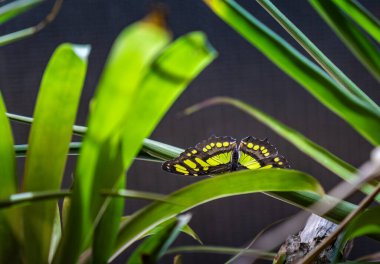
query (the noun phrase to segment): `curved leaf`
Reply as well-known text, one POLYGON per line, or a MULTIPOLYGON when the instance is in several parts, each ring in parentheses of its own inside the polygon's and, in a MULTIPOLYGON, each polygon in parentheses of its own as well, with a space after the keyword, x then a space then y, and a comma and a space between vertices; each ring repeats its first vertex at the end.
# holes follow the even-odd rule
POLYGON ((34 7, 43 2, 43 0, 18 0, 10 3, 6 5, 0 7, 0 24, 2 24, 15 17, 29 10, 34 7))
POLYGON ((375 145, 380 144, 380 112, 362 101, 333 80, 322 70, 292 47, 292 46, 275 33, 260 22, 240 6, 234 0, 204 0, 213 11, 257 48, 274 63, 286 73, 303 86, 315 97, 322 103, 348 123, 370 142, 375 145))
MULTIPOLYGON (((235 107, 245 112, 259 121, 265 124, 278 134, 286 139, 290 142, 297 148, 322 165, 342 178, 347 181, 354 181, 355 179, 356 168, 342 160, 319 145, 307 138, 297 131, 287 126, 274 118, 259 110, 239 100, 227 97, 215 97, 185 109, 184 114, 191 114, 204 108, 212 105, 223 104, 227 104, 235 107)), ((363 192, 370 193, 374 190, 375 183, 371 184, 366 184, 362 189, 363 192)), ((376 198, 380 201, 380 197, 376 198)))
POLYGON ((377 18, 358 2, 355 0, 344 0, 346 1, 333 0, 333 2, 343 10, 345 11, 346 15, 352 19, 364 29, 368 33, 376 40, 380 43, 380 22, 377 18))
POLYGON ((360 31, 357 27, 337 6, 334 1, 314 0, 310 0, 310 2, 314 8, 334 31, 357 58, 369 71, 380 82, 380 53, 378 48, 373 44, 369 38, 360 31))
MULTIPOLYGON (((309 38, 290 21, 277 7, 272 4, 270 0, 257 0, 258 3, 263 6, 266 11, 275 18, 280 25, 308 52, 314 59, 329 75, 355 95, 359 98, 373 107, 377 112, 380 109, 378 105, 369 97, 354 83, 331 61, 322 52, 318 47, 314 45, 309 38)), ((335 1, 338 3, 346 3, 350 1, 335 1)))
POLYGON ((174 241, 177 237, 182 229, 187 225, 191 218, 191 214, 185 214, 177 217, 173 222, 169 223, 159 231, 155 234, 147 238, 133 253, 129 259, 127 263, 130 264, 153 264, 157 263, 159 259, 163 256, 169 247, 174 241))
POLYGON ((142 235, 157 225, 174 216, 206 202, 225 197, 242 194, 266 191, 307 191, 319 193, 323 192, 322 188, 315 179, 308 175, 294 170, 268 169, 269 170, 244 171, 226 174, 204 180, 188 186, 177 191, 168 196, 167 200, 179 205, 165 203, 165 204, 154 203, 144 208, 134 215, 124 224, 119 233, 117 240, 117 244, 113 258, 135 241, 142 235))
MULTIPOLYGON (((90 50, 88 46, 79 46, 68 44, 62 44, 57 48, 49 62, 42 80, 34 115, 34 119, 29 138, 29 147, 25 164, 23 191, 31 191, 58 190, 61 184, 69 146, 72 135, 72 127, 76 117, 76 113, 82 88, 86 73, 87 63, 87 57, 90 50)), ((24 217, 24 224, 25 242, 29 246, 25 248, 28 261, 32 263, 47 263, 49 254, 51 237, 55 215, 55 202, 48 202, 28 207, 23 211, 24 217)))

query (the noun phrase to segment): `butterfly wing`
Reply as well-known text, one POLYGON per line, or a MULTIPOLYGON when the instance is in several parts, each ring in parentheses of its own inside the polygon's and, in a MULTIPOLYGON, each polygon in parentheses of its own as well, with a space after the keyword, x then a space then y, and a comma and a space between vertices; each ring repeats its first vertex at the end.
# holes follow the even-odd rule
POLYGON ((272 145, 271 145, 267 139, 261 140, 251 136, 241 139, 239 146, 239 156, 238 165, 244 168, 252 170, 257 169, 270 168, 274 167, 281 168, 290 168, 288 161, 282 156, 278 154, 278 150, 272 145))
POLYGON ((236 140, 231 137, 219 137, 213 136, 199 143, 193 148, 189 148, 181 154, 178 158, 165 162, 162 167, 166 171, 173 173, 184 175, 196 176, 218 174, 231 171, 232 167, 232 158, 236 149, 236 140))

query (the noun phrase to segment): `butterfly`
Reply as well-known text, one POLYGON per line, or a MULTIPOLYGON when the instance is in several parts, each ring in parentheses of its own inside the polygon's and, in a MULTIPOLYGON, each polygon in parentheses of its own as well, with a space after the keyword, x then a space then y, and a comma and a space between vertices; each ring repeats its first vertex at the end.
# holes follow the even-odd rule
POLYGON ((290 168, 288 161, 282 156, 278 154, 278 150, 265 139, 261 140, 251 136, 246 137, 238 143, 234 138, 227 136, 220 137, 212 136, 210 138, 199 143, 194 147, 190 147, 183 152, 175 159, 167 161, 162 165, 162 169, 171 173, 194 176, 222 174, 228 172, 246 169, 253 170, 257 169, 280 168, 290 168))

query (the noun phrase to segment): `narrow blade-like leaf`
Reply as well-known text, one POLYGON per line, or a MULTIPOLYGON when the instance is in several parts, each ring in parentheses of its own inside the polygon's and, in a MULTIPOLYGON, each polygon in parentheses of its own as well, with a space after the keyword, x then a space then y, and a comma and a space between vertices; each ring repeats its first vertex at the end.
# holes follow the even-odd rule
MULTIPOLYGON (((258 3, 263 6, 266 11, 275 18, 280 25, 305 49, 326 72, 333 78, 343 86, 359 98, 370 105, 376 110, 379 111, 379 106, 369 97, 354 83, 327 57, 318 48, 314 43, 285 16, 276 6, 272 4, 270 0, 257 0, 258 3)), ((349 1, 336 1, 340 3, 345 3, 349 1)))
POLYGON ((2 24, 15 17, 29 10, 34 7, 43 2, 43 0, 18 0, 10 3, 1 7, 0 8, 0 24, 2 24))
POLYGON ((358 24, 378 42, 380 43, 380 23, 379 19, 378 19, 356 0, 347 0, 343 1, 337 0, 332 1, 343 10, 344 10, 346 14, 358 24))
POLYGON ((334 31, 357 58, 369 71, 380 82, 380 54, 379 50, 363 32, 359 30, 359 29, 336 5, 334 1, 314 0, 310 0, 310 2, 314 8, 334 31))
MULTIPOLYGON (((11 127, 8 119, 5 115, 6 111, 2 96, 0 92, 0 166, 1 170, 0 185, 0 199, 4 199, 9 196, 17 192, 17 180, 16 167, 15 152, 13 148, 13 137, 11 127)), ((18 260, 18 248, 16 236, 20 237, 19 231, 21 224, 18 216, 18 212, 13 210, 2 210, 0 213, 0 241, 5 241, 0 248, 0 263, 8 263, 14 260, 18 260)))
POLYGON ((274 63, 286 73, 302 85, 314 96, 322 103, 352 126, 354 128, 370 142, 375 145, 380 144, 380 113, 372 107, 360 100, 350 92, 330 78, 326 73, 297 51, 287 42, 255 18, 240 6, 234 0, 204 0, 213 11, 257 48, 274 63))
POLYGON ((157 263, 159 259, 163 256, 171 244, 172 244, 179 234, 181 230, 189 222, 191 218, 191 214, 189 214, 179 216, 172 222, 168 224, 155 234, 145 239, 145 240, 133 253, 129 259, 127 263, 130 264, 153 264, 157 263))
POLYGON ((206 202, 221 198, 235 195, 267 191, 307 191, 321 193, 322 191, 321 187, 315 179, 301 172, 290 170, 272 169, 266 170, 244 171, 226 174, 204 180, 188 186, 173 193, 166 200, 177 203, 178 205, 166 203, 154 203, 144 208, 134 215, 124 224, 119 233, 115 253, 113 258, 119 254, 142 235, 157 225, 174 216, 206 202), (288 180, 284 181, 285 177, 288 180))
MULTIPOLYGON (((76 113, 83 84, 85 78, 89 46, 79 46, 68 44, 62 44, 55 51, 44 73, 38 97, 34 115, 34 119, 29 138, 29 147, 27 155, 24 176, 23 191, 31 191, 58 190, 61 184, 69 146, 72 135, 72 127, 76 117, 76 113)), ((27 260, 31 263, 47 263, 49 254, 51 237, 55 215, 56 202, 46 202, 28 207, 23 211, 24 219, 24 230, 26 247, 25 248, 27 260)))

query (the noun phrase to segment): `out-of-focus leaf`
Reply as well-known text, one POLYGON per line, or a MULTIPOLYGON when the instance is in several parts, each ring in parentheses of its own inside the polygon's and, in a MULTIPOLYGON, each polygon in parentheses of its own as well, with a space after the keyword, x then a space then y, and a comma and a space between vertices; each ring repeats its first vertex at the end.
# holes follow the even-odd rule
MULTIPOLYGON (((379 111, 379 106, 369 97, 354 83, 327 57, 314 45, 307 36, 292 23, 276 6, 272 4, 270 0, 257 0, 258 3, 263 6, 266 11, 275 18, 280 25, 312 56, 315 60, 329 75, 355 95, 362 100, 372 106, 375 110, 379 111)), ((350 1, 335 1, 341 3, 346 3, 350 1)))
MULTIPOLYGON (((245 112, 259 121, 263 123, 290 142, 297 148, 343 179, 347 181, 354 181, 355 179, 356 168, 342 160, 319 145, 305 137, 304 135, 280 122, 274 118, 255 108, 239 100, 227 97, 215 97, 185 109, 184 114, 191 114, 202 109, 213 105, 226 104, 233 106, 245 112)), ((367 184, 361 189, 366 193, 370 193, 374 190, 374 185, 367 184)), ((380 197, 376 198, 380 201, 380 197)))
POLYGON ((204 245, 206 246, 185 246, 170 248, 166 253, 166 254, 189 253, 209 253, 218 254, 233 255, 241 253, 243 255, 248 255, 255 256, 259 258, 269 260, 273 260, 273 258, 277 255, 274 253, 261 251, 259 250, 239 248, 226 247, 214 246, 210 246, 204 245))
POLYGON ((313 178, 304 173, 292 170, 272 169, 267 170, 245 171, 230 173, 204 180, 188 186, 175 192, 168 196, 167 200, 179 204, 163 203, 154 203, 141 210, 131 217, 122 227, 119 233, 113 258, 144 234, 154 227, 168 219, 173 217, 178 214, 199 205, 212 200, 235 195, 267 191, 307 191, 319 193, 323 192, 318 182, 313 178))
POLYGON ((169 41, 170 37, 165 27, 157 20, 148 18, 127 28, 120 34, 112 48, 111 52, 98 86, 91 107, 91 112, 88 123, 88 129, 84 138, 77 166, 70 209, 62 241, 52 263, 75 263, 83 250, 89 245, 97 212, 100 208, 99 203, 99 194, 95 188, 100 186, 100 181, 104 181, 99 174, 111 169, 114 175, 106 174, 102 177, 110 177, 112 187, 114 187, 116 180, 122 173, 122 166, 120 166, 120 142, 118 137, 122 131, 123 124, 127 118, 127 109, 132 105, 141 80, 148 70, 150 65, 160 51, 169 41), (116 168, 110 165, 119 164, 116 168), (99 159, 106 156, 106 160, 99 159))
POLYGON ((354 22, 349 19, 336 5, 334 1, 314 0, 310 0, 310 2, 314 8, 334 31, 343 42, 357 58, 369 71, 380 82, 380 54, 379 50, 363 32, 361 32, 354 22))
POLYGON ((49 258, 49 263, 51 263, 57 248, 59 244, 60 238, 61 240, 62 231, 61 216, 58 204, 56 206, 56 211, 53 225, 51 242, 49 255, 48 260, 49 258))
POLYGON ((347 0, 343 1, 337 0, 332 1, 343 10, 345 11, 346 15, 352 19, 364 29, 368 33, 376 40, 380 43, 380 22, 378 19, 356 0, 347 0))
MULTIPOLYGON (((0 94, 0 166, 1 170, 0 185, 0 199, 4 199, 9 196, 17 192, 17 181, 16 166, 15 153, 13 147, 13 138, 11 129, 8 118, 5 116, 6 111, 1 92, 0 94)), ((6 241, 0 248, 0 263, 8 263, 14 260, 18 260, 18 248, 16 236, 20 237, 19 231, 21 224, 18 216, 18 212, 13 210, 2 210, 0 213, 0 241, 6 241)))
MULTIPOLYGON (((68 149, 72 134, 72 127, 76 117, 76 113, 87 68, 87 57, 90 51, 89 46, 80 46, 69 44, 62 44, 55 51, 44 73, 38 97, 34 115, 34 119, 29 138, 29 147, 26 159, 23 186, 23 191, 30 191, 59 190, 67 157, 68 149)), ((24 249, 29 263, 47 263, 49 254, 52 230, 55 216, 55 202, 44 202, 24 208, 23 212, 25 241, 28 246, 24 249)))
POLYGON ((339 240, 339 244, 337 246, 339 250, 342 250, 346 243, 351 240, 358 237, 370 234, 376 234, 380 235, 380 207, 375 207, 367 210, 363 212, 353 219, 349 224, 343 233, 343 237, 339 240))
POLYGON ((2 24, 15 17, 29 10, 34 7, 43 2, 43 0, 17 0, 5 5, 1 7, 0 8, 0 24, 2 24))
POLYGON ((127 263, 130 264, 153 264, 157 263, 159 259, 163 256, 171 244, 172 244, 179 234, 181 230, 189 222, 191 218, 191 214, 187 214, 176 217, 177 219, 163 228, 155 234, 146 238, 144 242, 135 250, 129 259, 127 263))
POLYGON ((214 12, 262 52, 266 56, 286 73, 302 85, 323 104, 343 119, 354 128, 370 142, 375 145, 380 144, 380 112, 374 110, 374 108, 360 100, 350 92, 334 81, 322 70, 292 47, 292 46, 260 22, 240 6, 234 0, 204 0, 214 12))
MULTIPOLYGON (((113 198, 109 198, 108 205, 105 211, 95 229, 93 243, 92 248, 92 252, 93 256, 92 261, 94 264, 98 263, 100 264, 107 263, 112 253, 118 232, 120 224, 120 219, 123 213, 124 207, 124 199, 111 197, 113 198)), ((121 189, 125 188, 125 182, 126 178, 122 175, 116 187, 117 189, 121 189)))

